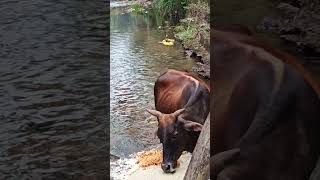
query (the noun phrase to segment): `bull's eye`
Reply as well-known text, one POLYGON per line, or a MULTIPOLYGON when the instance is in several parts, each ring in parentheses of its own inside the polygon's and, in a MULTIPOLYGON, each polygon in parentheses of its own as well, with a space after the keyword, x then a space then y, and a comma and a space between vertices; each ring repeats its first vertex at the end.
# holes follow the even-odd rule
POLYGON ((172 138, 173 141, 176 140, 176 139, 178 135, 178 131, 176 129, 172 134, 171 138, 172 138))
POLYGON ((176 129, 173 133, 173 136, 177 136, 178 135, 178 131, 176 129))
POLYGON ((159 136, 158 137, 160 141, 161 144, 163 141, 163 139, 161 135, 159 136))

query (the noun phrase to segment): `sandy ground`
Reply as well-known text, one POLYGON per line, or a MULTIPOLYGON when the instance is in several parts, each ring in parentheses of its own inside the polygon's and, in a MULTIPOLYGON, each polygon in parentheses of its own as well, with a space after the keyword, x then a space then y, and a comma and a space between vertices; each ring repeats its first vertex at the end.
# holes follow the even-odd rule
POLYGON ((139 153, 130 155, 129 158, 122 158, 115 160, 114 161, 110 163, 111 173, 110 171, 111 179, 114 180, 182 180, 186 171, 191 158, 191 153, 188 153, 184 152, 180 158, 179 161, 180 165, 177 169, 176 167, 176 172, 172 174, 165 174, 162 170, 160 166, 152 166, 145 169, 140 167, 137 163, 137 158, 136 158, 139 153))

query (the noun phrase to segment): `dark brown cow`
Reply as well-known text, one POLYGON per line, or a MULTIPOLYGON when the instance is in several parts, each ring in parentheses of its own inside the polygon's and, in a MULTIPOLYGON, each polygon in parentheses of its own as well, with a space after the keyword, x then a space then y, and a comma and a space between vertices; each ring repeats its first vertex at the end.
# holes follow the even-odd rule
POLYGON ((154 88, 155 104, 156 110, 149 110, 147 111, 158 118, 158 125, 157 134, 163 146, 163 159, 162 168, 165 173, 174 172, 178 158, 179 158, 184 150, 192 152, 195 146, 202 127, 209 112, 209 106, 210 96, 209 88, 206 83, 188 73, 174 70, 169 70, 160 76, 156 82, 154 88))
POLYGON ((303 69, 292 56, 267 46, 245 33, 234 32, 230 31, 213 30, 211 35, 213 60, 210 67, 213 72, 214 86, 213 98, 211 130, 211 169, 211 179, 226 180, 304 180, 308 179, 317 161, 320 151, 320 113, 319 87, 303 69))

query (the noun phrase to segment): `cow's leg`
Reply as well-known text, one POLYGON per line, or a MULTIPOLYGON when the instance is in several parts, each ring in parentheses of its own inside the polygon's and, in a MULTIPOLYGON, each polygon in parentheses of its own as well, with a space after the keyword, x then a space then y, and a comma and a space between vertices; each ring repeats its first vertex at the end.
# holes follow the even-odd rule
POLYGON ((230 163, 237 158, 240 153, 240 149, 238 148, 234 149, 233 149, 219 153, 215 155, 210 158, 210 175, 212 179, 217 179, 217 178, 221 171, 223 171, 224 167, 228 164, 230 163))
POLYGON ((283 93, 283 94, 272 98, 268 103, 261 105, 260 106, 256 113, 254 118, 249 128, 245 134, 244 135, 238 142, 235 146, 236 147, 244 147, 259 142, 263 135, 270 131, 275 127, 278 122, 278 121, 285 120, 287 119, 280 119, 282 111, 287 107, 290 106, 290 103, 293 103, 294 97, 290 98, 289 91, 288 94, 283 93))
MULTIPOLYGON (((272 93, 266 94, 260 92, 257 96, 262 97, 266 96, 269 97, 267 100, 263 99, 258 105, 257 111, 250 126, 246 132, 236 144, 234 147, 242 147, 257 143, 262 137, 264 135, 271 131, 280 121, 285 121, 290 119, 283 119, 285 111, 288 111, 296 102, 296 98, 295 94, 297 90, 297 84, 299 83, 294 82, 302 79, 292 76, 292 72, 288 71, 285 71, 286 79, 281 82, 281 84, 276 91, 272 93)), ((259 82, 258 85, 261 83, 265 82, 259 82)), ((263 84, 259 85, 263 87, 263 84)))

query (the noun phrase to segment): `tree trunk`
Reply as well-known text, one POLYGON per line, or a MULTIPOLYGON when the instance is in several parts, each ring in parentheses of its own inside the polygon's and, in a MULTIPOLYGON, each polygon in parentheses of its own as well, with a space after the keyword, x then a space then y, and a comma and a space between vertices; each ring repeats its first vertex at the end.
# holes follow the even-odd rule
POLYGON ((210 116, 209 114, 200 134, 195 148, 189 165, 183 180, 206 180, 210 178, 210 162, 210 116))

